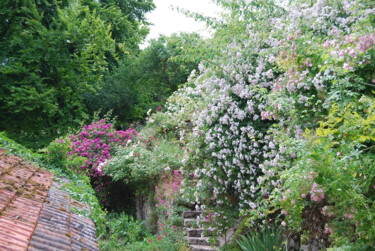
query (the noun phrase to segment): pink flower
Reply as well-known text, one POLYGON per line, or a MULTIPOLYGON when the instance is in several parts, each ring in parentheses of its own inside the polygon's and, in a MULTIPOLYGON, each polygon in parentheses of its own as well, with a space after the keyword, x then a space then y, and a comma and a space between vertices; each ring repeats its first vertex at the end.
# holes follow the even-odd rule
POLYGON ((344 217, 349 219, 353 219, 354 217, 354 215, 352 214, 344 214, 344 217))
POLYGON ((321 210, 322 215, 326 215, 326 212, 328 208, 327 206, 324 206, 321 210))
POLYGON ((319 185, 314 182, 313 184, 310 192, 311 196, 311 200, 318 202, 322 201, 325 197, 325 195, 323 189, 318 189, 318 187, 319 185))
POLYGON ((359 42, 357 46, 357 49, 362 50, 360 51, 365 52, 372 47, 375 43, 375 34, 369 34, 371 35, 367 35, 359 37, 359 42))
POLYGON ((273 112, 269 111, 263 111, 262 110, 261 115, 262 120, 269 120, 276 119, 276 117, 273 112))
POLYGON ((324 233, 328 235, 328 234, 332 234, 333 233, 333 229, 329 227, 328 227, 327 223, 325 226, 324 233))
POLYGON ((354 68, 347 63, 344 63, 343 65, 343 69, 350 71, 354 69, 354 68))
POLYGON ((307 195, 305 194, 301 194, 302 199, 303 198, 306 198, 307 195))

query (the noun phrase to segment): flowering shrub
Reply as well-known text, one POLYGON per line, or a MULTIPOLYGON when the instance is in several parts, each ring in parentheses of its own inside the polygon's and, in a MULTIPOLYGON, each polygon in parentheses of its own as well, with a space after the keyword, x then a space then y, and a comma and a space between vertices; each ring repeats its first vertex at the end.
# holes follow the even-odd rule
POLYGON ((111 181, 110 178, 103 174, 103 167, 106 161, 110 159, 114 146, 124 145, 135 136, 137 135, 136 131, 132 129, 129 129, 125 131, 116 131, 110 123, 106 123, 104 119, 102 119, 97 122, 92 123, 88 125, 83 126, 82 131, 76 135, 70 135, 71 148, 65 153, 68 155, 68 159, 85 159, 83 163, 79 166, 75 165, 73 166, 69 166, 79 173, 83 173, 91 178, 91 182, 96 190, 99 200, 103 203, 107 203, 107 199, 108 193, 107 188, 111 181))
POLYGON ((182 213, 184 209, 179 207, 176 202, 178 201, 181 195, 180 190, 181 183, 183 179, 182 175, 179 170, 174 170, 172 174, 166 174, 160 178, 160 182, 155 188, 155 196, 157 203, 155 204, 156 210, 155 210, 158 216, 158 223, 157 221, 159 231, 162 231, 166 228, 171 228, 176 229, 177 227, 181 227, 183 222, 182 213))
POLYGON ((99 177, 103 176, 103 165, 107 160, 111 158, 111 151, 114 146, 125 145, 132 137, 138 135, 134 129, 129 129, 125 131, 115 131, 113 127, 110 123, 106 123, 104 119, 102 119, 97 122, 91 123, 93 124, 83 126, 82 131, 77 135, 71 135, 70 139, 72 143, 72 151, 68 152, 68 155, 87 157, 85 164, 80 167, 82 171, 88 172, 90 177, 99 177))
POLYGON ((182 157, 182 151, 178 144, 154 138, 151 138, 147 140, 141 140, 123 148, 118 148, 116 154, 106 165, 104 169, 104 173, 110 176, 114 181, 120 180, 139 188, 149 187, 156 183, 158 178, 164 173, 168 173, 180 167, 180 160, 182 157))
POLYGON ((370 221, 375 217, 372 202, 375 198, 371 192, 374 188, 375 170, 373 165, 375 157, 372 149, 375 138, 374 129, 375 125, 374 100, 364 97, 359 100, 357 107, 361 107, 360 112, 352 106, 348 106, 342 111, 338 110, 338 106, 334 106, 327 117, 327 121, 321 122, 315 133, 307 130, 305 136, 307 140, 302 141, 303 146, 297 150, 299 156, 291 168, 281 173, 284 182, 283 189, 273 192, 276 199, 273 204, 280 207, 286 214, 285 218, 290 226, 298 227, 302 225, 301 221, 310 219, 303 219, 306 208, 313 208, 319 212, 325 220, 321 222, 321 233, 331 236, 331 240, 339 244, 343 244, 347 241, 367 242, 374 238, 374 228, 370 221))

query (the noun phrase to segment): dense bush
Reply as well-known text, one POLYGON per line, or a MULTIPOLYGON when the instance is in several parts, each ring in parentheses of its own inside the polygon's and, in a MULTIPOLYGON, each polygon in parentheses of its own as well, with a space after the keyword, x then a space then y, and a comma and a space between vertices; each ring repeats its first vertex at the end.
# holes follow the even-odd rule
POLYGON ((375 218, 373 202, 375 198, 373 193, 375 179, 374 166, 375 155, 373 150, 375 119, 374 114, 374 100, 363 97, 356 104, 352 103, 341 111, 335 104, 332 108, 325 121, 320 122, 320 126, 314 132, 307 130, 304 135, 304 140, 289 146, 288 152, 296 151, 298 156, 291 167, 280 174, 284 182, 282 189, 275 191, 273 195, 276 200, 272 203, 284 211, 286 224, 299 229, 302 225, 302 230, 308 230, 304 224, 311 224, 313 220, 307 218, 306 211, 318 210, 324 219, 321 223, 321 231, 330 236, 330 240, 339 245, 354 241, 368 243, 375 238, 375 229, 371 222, 375 218))
POLYGON ((144 141, 140 140, 126 147, 117 149, 116 156, 107 163, 104 168, 104 173, 110 176, 115 180, 120 180, 141 187, 145 185, 149 186, 155 184, 163 172, 167 173, 179 168, 180 166, 180 161, 182 157, 182 151, 178 144, 159 139, 153 138, 144 141))
POLYGON ((287 250, 283 244, 283 240, 281 234, 273 229, 264 228, 262 231, 249 234, 245 236, 242 236, 240 240, 237 240, 238 245, 240 246, 243 251, 249 251, 247 250, 256 251, 264 251, 262 250, 276 251, 287 250))
POLYGON ((104 250, 113 250, 115 247, 117 251, 117 249, 129 243, 143 240, 148 234, 143 223, 135 220, 135 219, 123 213, 117 214, 109 214, 106 219, 108 221, 106 222, 109 230, 106 235, 106 241, 101 248, 104 250))
POLYGON ((134 129, 129 129, 125 131, 116 131, 110 123, 106 123, 104 119, 102 119, 97 122, 92 123, 88 125, 83 126, 82 130, 79 134, 70 136, 71 144, 71 151, 66 152, 69 155, 85 157, 87 159, 84 166, 83 164, 78 171, 87 172, 88 176, 95 178, 103 176, 102 165, 111 158, 111 151, 114 146, 125 145, 132 137, 138 135, 134 129))
POLYGON ((129 250, 134 251, 155 250, 189 250, 181 239, 182 237, 171 228, 166 228, 161 231, 159 235, 154 236, 146 230, 146 226, 141 222, 134 219, 124 214, 118 215, 110 215, 107 218, 107 225, 110 230, 105 237, 104 241, 101 242, 101 250, 129 250))
POLYGON ((83 174, 89 177, 91 183, 96 191, 100 201, 107 206, 110 199, 109 197, 109 190, 111 183, 111 179, 103 174, 102 168, 106 161, 110 159, 114 147, 126 144, 132 137, 137 135, 136 131, 132 129, 129 129, 125 131, 116 131, 113 127, 111 123, 106 123, 105 119, 100 120, 89 125, 85 125, 79 133, 57 139, 50 144, 45 150, 47 156, 46 161, 50 167, 57 168, 68 172, 73 171, 79 174, 83 174))

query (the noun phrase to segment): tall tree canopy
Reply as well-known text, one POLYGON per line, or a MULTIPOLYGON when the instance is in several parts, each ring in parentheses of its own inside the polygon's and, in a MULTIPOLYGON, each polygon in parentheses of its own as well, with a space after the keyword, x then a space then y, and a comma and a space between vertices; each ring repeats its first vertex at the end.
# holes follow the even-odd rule
POLYGON ((104 74, 110 67, 115 65, 118 59, 136 49, 147 33, 146 24, 144 14, 155 6, 149 1, 104 1, 100 2, 85 0, 71 0, 67 1, 51 0, 2 0, 0 4, 0 63, 0 130, 25 134, 54 134, 65 131, 69 126, 75 126, 86 117, 88 112, 84 101, 86 96, 100 88, 104 74))

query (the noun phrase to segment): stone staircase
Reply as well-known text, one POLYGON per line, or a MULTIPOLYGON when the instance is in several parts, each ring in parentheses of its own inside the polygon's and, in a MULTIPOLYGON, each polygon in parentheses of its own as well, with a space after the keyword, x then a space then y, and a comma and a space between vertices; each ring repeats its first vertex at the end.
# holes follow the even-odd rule
POLYGON ((210 231, 209 230, 205 230, 199 223, 197 219, 202 216, 202 211, 185 211, 183 214, 186 239, 191 249, 191 251, 214 251, 219 250, 218 247, 214 247, 210 245, 208 236, 204 236, 204 232, 205 232, 209 235, 210 231))

